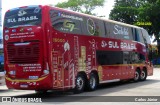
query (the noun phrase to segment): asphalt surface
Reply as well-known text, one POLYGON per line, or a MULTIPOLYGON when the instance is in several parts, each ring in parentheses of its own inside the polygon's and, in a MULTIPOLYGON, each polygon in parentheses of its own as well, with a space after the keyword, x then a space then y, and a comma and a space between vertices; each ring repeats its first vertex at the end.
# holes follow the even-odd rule
POLYGON ((61 104, 74 105, 79 104, 77 105, 88 104, 95 105, 99 104, 106 105, 129 105, 140 105, 138 104, 145 105, 159 105, 160 103, 160 70, 159 68, 155 68, 154 71, 154 75, 147 78, 147 80, 142 82, 138 82, 136 83, 132 81, 119 82, 106 84, 100 85, 96 91, 90 92, 87 91, 80 94, 73 94, 73 92, 71 91, 64 91, 66 92, 61 91, 57 92, 51 91, 46 94, 37 94, 33 91, 15 90, 9 90, 5 87, 7 86, 0 86, 0 96, 6 97, 7 96, 12 96, 12 99, 14 96, 16 102, 12 103, 0 103, 0 105, 3 104, 7 104, 26 105, 24 104, 30 105, 30 104, 34 105, 36 104, 29 102, 31 103, 26 102, 24 103, 24 101, 28 100, 28 98, 33 101, 36 97, 38 103, 35 103, 38 104, 61 104), (21 103, 19 103, 16 99, 20 98, 21 103))

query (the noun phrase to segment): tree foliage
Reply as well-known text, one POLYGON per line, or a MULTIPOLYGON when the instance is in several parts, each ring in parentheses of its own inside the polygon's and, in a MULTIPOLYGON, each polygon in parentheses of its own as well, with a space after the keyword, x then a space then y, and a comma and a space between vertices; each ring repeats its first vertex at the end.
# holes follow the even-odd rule
POLYGON ((93 11, 96 7, 100 7, 104 5, 105 0, 69 0, 66 2, 59 3, 55 5, 56 7, 65 8, 71 9, 71 10, 87 14, 95 15, 93 12, 93 11))
POLYGON ((141 0, 142 5, 141 6, 139 9, 139 16, 138 20, 141 21, 150 21, 152 23, 151 27, 146 27, 148 30, 150 34, 153 34, 154 32, 157 41, 158 39, 159 41, 160 26, 160 17, 159 19, 160 15, 160 10, 159 12, 160 4, 160 0, 141 0))
POLYGON ((109 15, 110 19, 126 23, 130 24, 134 24, 137 19, 137 16, 138 12, 137 8, 139 8, 140 4, 139 6, 139 2, 136 1, 138 0, 115 0, 115 6, 113 10, 111 10, 110 17, 109 15))

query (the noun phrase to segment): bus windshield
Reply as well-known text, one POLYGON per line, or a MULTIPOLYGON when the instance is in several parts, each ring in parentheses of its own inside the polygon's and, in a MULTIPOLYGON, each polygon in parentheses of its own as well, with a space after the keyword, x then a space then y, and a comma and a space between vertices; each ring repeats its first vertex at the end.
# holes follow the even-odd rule
POLYGON ((41 8, 39 6, 35 6, 33 7, 27 7, 17 8, 7 11, 5 15, 4 26, 5 27, 9 27, 7 28, 22 26, 27 26, 40 25, 42 17, 41 19, 41 8))

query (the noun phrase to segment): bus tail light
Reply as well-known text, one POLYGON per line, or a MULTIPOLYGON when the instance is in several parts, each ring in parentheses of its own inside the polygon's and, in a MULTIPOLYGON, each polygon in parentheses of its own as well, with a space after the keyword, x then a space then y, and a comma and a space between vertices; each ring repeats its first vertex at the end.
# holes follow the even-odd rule
POLYGON ((43 71, 42 77, 43 76, 45 76, 49 74, 49 67, 48 63, 46 63, 45 68, 43 71))
POLYGON ((45 75, 49 74, 49 70, 44 70, 43 73, 45 75))
POLYGON ((10 73, 8 74, 12 75, 16 75, 16 71, 14 70, 12 70, 8 72, 10 73))

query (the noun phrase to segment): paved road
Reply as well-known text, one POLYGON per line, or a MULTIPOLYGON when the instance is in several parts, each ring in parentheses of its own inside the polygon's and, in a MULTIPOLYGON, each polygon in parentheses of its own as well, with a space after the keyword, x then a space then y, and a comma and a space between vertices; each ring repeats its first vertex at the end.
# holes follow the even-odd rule
MULTIPOLYGON (((147 99, 151 97, 154 100, 152 101, 156 101, 157 97, 152 97, 155 96, 160 96, 160 69, 156 69, 158 68, 154 69, 154 75, 150 77, 148 77, 146 81, 142 82, 136 82, 138 83, 130 82, 122 82, 107 84, 101 85, 96 91, 92 92, 86 92, 79 94, 74 94, 71 92, 49 92, 49 93, 45 95, 35 94, 35 92, 34 91, 14 90, 7 90, 5 86, 1 87, 0 88, 0 96, 16 96, 16 98, 23 97, 28 97, 32 98, 34 97, 38 98, 42 98, 42 101, 46 101, 41 104, 64 104, 71 105, 80 104, 88 104, 97 105, 96 101, 104 101, 99 104, 103 104, 106 105, 106 102, 103 102, 108 100, 111 101, 125 101, 129 100, 132 101, 139 100, 137 101, 142 101, 142 103, 136 102, 132 103, 124 102, 118 103, 114 102, 115 105, 129 105, 127 104, 133 105, 137 105, 141 104, 150 105, 150 104, 159 105, 160 103, 160 98, 158 98, 159 103, 157 102, 145 102, 145 99, 147 99), (64 101, 71 101, 69 102, 62 102, 64 101), (120 96, 126 96, 124 97, 118 97, 120 96), (134 96, 135 97, 130 97, 130 96, 134 96), (147 97, 142 97, 142 96, 146 96, 147 97), (83 103, 83 102, 87 102, 88 103, 83 103), (92 96, 90 97, 87 96, 92 96), (59 101, 57 102, 54 101, 59 101)), ((108 105, 114 104, 111 102, 107 102, 108 105)), ((22 103, 15 103, 16 105, 18 104, 22 105, 22 103)))

